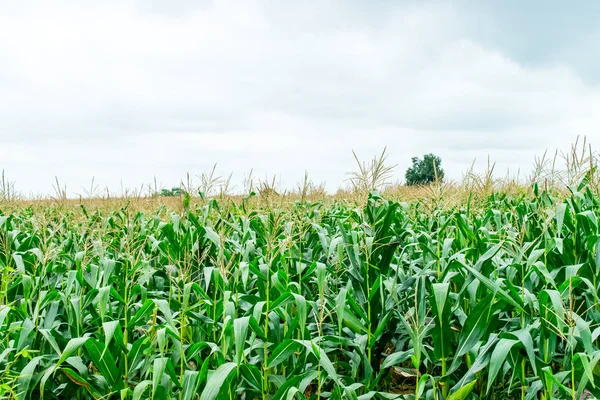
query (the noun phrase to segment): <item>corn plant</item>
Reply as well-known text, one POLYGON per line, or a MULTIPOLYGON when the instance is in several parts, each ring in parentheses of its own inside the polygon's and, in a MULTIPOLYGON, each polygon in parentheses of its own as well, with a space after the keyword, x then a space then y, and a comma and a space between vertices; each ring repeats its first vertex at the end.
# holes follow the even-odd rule
POLYGON ((39 207, 15 207, 0 213, 0 397, 11 399, 265 399, 484 399, 575 399, 600 396, 600 298, 600 254, 599 199, 589 180, 584 179, 565 196, 535 183, 530 190, 511 195, 488 188, 483 202, 449 205, 442 201, 419 200, 406 203, 391 201, 372 191, 365 203, 309 201, 309 195, 288 203, 273 196, 269 201, 208 200, 195 204, 185 195, 176 210, 154 203, 154 209, 141 211, 129 203, 112 210, 91 207, 84 201, 73 207, 56 202, 39 207))

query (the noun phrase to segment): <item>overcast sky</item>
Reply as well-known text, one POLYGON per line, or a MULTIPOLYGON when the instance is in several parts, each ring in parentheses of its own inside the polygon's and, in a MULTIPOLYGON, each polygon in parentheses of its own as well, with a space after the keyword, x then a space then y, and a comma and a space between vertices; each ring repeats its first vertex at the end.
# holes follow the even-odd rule
POLYGON ((154 175, 163 186, 176 186, 188 171, 194 177, 217 163, 220 174, 233 173, 233 181, 238 184, 251 168, 258 177, 278 175, 283 186, 293 187, 306 170, 316 182, 325 181, 330 189, 340 186, 354 167, 352 148, 362 158, 370 158, 387 146, 391 163, 399 164, 395 173, 400 180, 412 157, 432 152, 440 156, 448 177, 458 179, 476 158, 482 166, 490 155, 499 171, 530 172, 534 157, 546 149, 565 148, 580 134, 598 144, 600 116, 600 2, 526 1, 438 1, 274 1, 179 0, 161 1, 0 1, 0 168, 22 193, 50 193, 55 176, 67 184, 69 193, 81 193, 94 176, 97 184, 116 190, 152 182, 154 175))

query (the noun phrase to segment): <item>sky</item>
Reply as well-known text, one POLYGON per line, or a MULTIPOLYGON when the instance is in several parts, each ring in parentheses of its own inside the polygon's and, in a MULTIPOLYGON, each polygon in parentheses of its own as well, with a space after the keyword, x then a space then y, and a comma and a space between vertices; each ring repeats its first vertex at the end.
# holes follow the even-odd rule
POLYGON ((178 186, 187 173, 194 179, 217 163, 217 175, 231 176, 234 189, 241 190, 243 178, 251 171, 259 178, 275 177, 281 187, 293 188, 306 172, 317 183, 323 182, 331 192, 343 184, 355 167, 352 149, 362 159, 370 159, 387 147, 389 164, 397 164, 394 179, 401 180, 413 157, 432 152, 441 157, 447 178, 458 180, 473 163, 482 170, 490 158, 500 173, 528 175, 535 159, 546 150, 565 149, 581 134, 592 143, 599 143, 600 105, 600 2, 527 1, 422 1, 360 0, 254 1, 207 0, 133 1, 0 1, 0 167, 23 195, 51 194, 56 177, 71 195, 82 194, 92 183, 113 193, 157 181, 161 187, 178 186))

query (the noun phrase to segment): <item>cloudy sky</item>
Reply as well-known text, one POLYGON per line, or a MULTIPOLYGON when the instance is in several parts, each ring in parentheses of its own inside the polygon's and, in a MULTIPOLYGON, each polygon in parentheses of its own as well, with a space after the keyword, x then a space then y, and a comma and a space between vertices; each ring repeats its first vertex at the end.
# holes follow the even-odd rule
POLYGON ((586 135, 592 143, 600 143, 600 51, 600 2, 518 1, 404 1, 381 0, 297 1, 178 0, 162 1, 0 1, 0 168, 22 193, 50 193, 55 175, 73 193, 81 193, 94 176, 96 184, 114 191, 151 182, 154 176, 165 186, 176 186, 188 171, 193 178, 217 162, 220 174, 232 174, 237 185, 252 168, 258 177, 277 175, 283 186, 293 187, 306 170, 316 182, 324 181, 331 190, 340 185, 354 167, 352 148, 363 158, 370 158, 387 146, 391 163, 398 164, 396 175, 401 180, 412 156, 433 152, 441 157, 448 177, 458 179, 476 158, 481 167, 490 155, 500 171, 529 173, 535 156, 547 149, 565 149, 579 135, 586 135))

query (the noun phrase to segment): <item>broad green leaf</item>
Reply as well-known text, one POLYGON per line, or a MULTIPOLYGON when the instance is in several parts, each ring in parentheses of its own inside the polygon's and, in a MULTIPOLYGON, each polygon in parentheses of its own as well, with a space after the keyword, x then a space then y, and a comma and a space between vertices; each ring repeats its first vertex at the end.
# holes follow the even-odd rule
POLYGON ((238 368, 241 363, 244 357, 245 344, 248 330, 249 322, 250 317, 242 317, 234 320, 234 333, 236 353, 236 361, 238 368))
POLYGON ((206 386, 201 395, 199 400, 213 400, 220 394, 223 389, 223 385, 226 380, 232 372, 236 371, 236 364, 231 362, 222 365, 209 376, 206 386))
POLYGON ((140 382, 139 382, 134 389, 133 394, 133 400, 141 400, 144 393, 148 388, 152 388, 152 381, 150 380, 145 380, 140 382))
POLYGON ((199 372, 197 371, 186 370, 184 373, 182 388, 182 393, 181 400, 192 400, 195 394, 196 394, 197 386, 199 379, 199 372))
POLYGON ((286 360, 302 346, 298 341, 292 340, 285 340, 276 347, 273 352, 269 358, 268 363, 268 367, 269 369, 273 368, 286 360))
POLYGON ((154 398, 156 394, 159 389, 160 384, 166 368, 168 359, 165 357, 160 357, 153 360, 152 386, 152 398, 154 398))
POLYGON ((490 389, 499 371, 506 360, 508 354, 514 345, 518 343, 518 340, 506 339, 500 339, 496 345, 491 355, 490 362, 490 371, 488 377, 487 390, 488 394, 490 389))
POLYGON ((409 350, 396 352, 391 354, 386 357, 381 365, 382 369, 388 368, 399 364, 407 360, 414 351, 410 348, 409 350))
POLYGON ((447 400, 462 400, 466 399, 473 390, 474 389, 477 382, 477 380, 475 380, 462 387, 447 397, 447 400))

